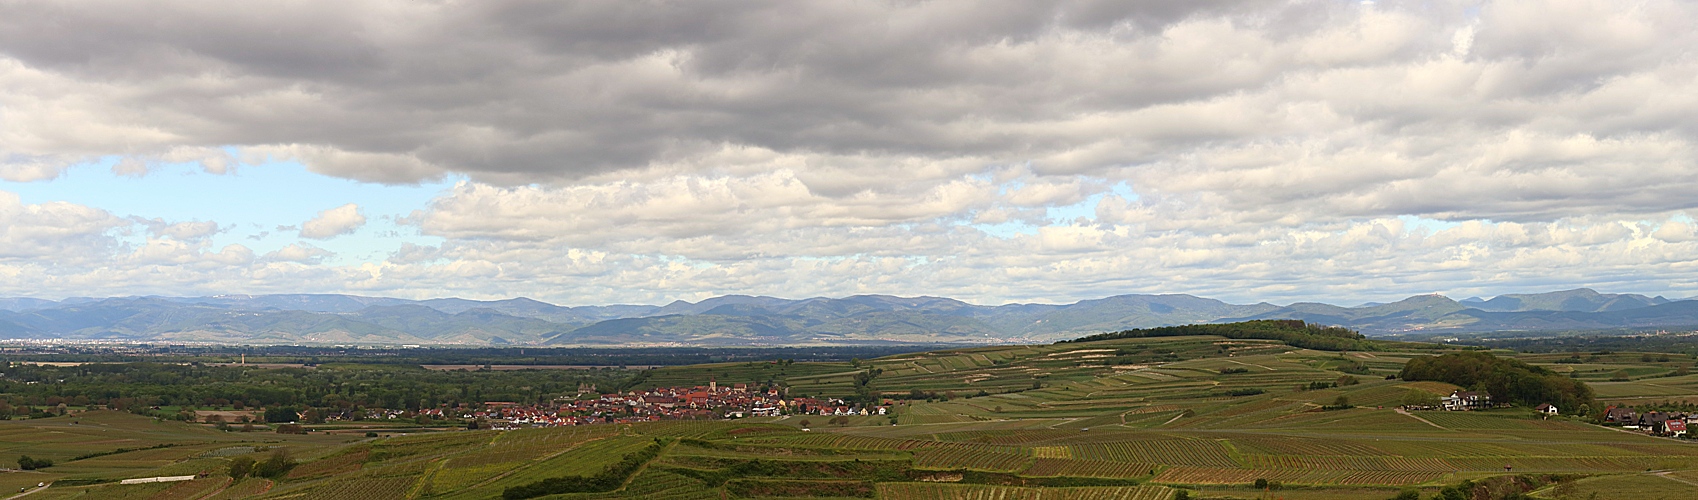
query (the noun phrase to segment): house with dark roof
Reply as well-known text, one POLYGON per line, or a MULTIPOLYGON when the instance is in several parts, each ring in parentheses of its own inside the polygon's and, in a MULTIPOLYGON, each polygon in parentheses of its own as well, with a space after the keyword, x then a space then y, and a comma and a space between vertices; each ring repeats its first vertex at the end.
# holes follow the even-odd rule
POLYGON ((1626 427, 1637 427, 1638 415, 1633 409, 1612 406, 1606 409, 1605 415, 1604 419, 1605 423, 1611 423, 1626 427))

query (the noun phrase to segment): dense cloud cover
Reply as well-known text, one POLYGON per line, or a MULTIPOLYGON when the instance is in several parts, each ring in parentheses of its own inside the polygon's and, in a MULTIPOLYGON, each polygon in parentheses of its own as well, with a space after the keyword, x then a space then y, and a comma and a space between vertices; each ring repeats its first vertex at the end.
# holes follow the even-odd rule
MULTIPOLYGON (((1378 299, 1431 291, 1468 295, 1590 285, 1613 291, 1698 295, 1698 239, 1689 213, 1698 203, 1698 27, 1698 7, 1686 1, 846 2, 284 2, 260 6, 201 2, 7 2, 0 5, 0 179, 49 182, 73 165, 118 156, 112 175, 145 176, 159 164, 194 162, 216 175, 267 159, 295 160, 324 175, 394 185, 463 175, 466 180, 400 221, 442 243, 401 246, 386 258, 355 265, 326 265, 327 252, 306 242, 258 257, 241 244, 212 249, 205 238, 229 225, 193 226, 79 206, 29 205, 0 195, 0 270, 6 294, 79 295, 95 282, 111 293, 342 291, 412 296, 537 297, 564 303, 653 302, 727 292, 799 296, 877 293, 948 295, 980 302, 1057 301, 1127 292, 1185 292, 1239 300, 1378 299)), ((359 230, 367 218, 351 203, 301 225, 300 237, 324 240, 359 230)))

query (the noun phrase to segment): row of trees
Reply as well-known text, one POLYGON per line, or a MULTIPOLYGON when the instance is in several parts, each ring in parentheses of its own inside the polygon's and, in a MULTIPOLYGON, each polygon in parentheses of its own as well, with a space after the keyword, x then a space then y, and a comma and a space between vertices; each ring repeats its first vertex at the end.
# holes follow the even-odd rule
POLYGON ((546 402, 557 396, 575 394, 580 384, 592 384, 604 390, 621 390, 636 380, 637 372, 612 370, 587 371, 565 370, 463 372, 427 370, 415 367, 357 365, 326 365, 313 369, 296 368, 268 369, 233 366, 203 366, 156 363, 87 364, 78 366, 49 366, 0 363, 0 403, 13 407, 54 407, 59 404, 78 406, 92 405, 125 410, 135 407, 170 406, 222 407, 226 404, 254 407, 292 406, 346 409, 356 407, 417 410, 447 404, 480 404, 486 401, 546 402))

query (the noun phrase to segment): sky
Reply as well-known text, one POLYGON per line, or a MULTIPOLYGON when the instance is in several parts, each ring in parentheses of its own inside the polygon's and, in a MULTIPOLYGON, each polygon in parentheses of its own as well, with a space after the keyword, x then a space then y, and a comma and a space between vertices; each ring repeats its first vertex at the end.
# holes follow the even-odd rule
POLYGON ((0 1, 0 296, 38 297, 316 293, 491 299, 524 296, 564 305, 671 302, 728 294, 804 297, 875 294, 947 296, 981 304, 1064 302, 1128 293, 1185 293, 1243 303, 1317 301, 1347 305, 1434 292, 1458 298, 1579 288, 1683 298, 1698 296, 1698 50, 1698 3, 1674 1, 840 1, 510 1, 66 2, 0 1))

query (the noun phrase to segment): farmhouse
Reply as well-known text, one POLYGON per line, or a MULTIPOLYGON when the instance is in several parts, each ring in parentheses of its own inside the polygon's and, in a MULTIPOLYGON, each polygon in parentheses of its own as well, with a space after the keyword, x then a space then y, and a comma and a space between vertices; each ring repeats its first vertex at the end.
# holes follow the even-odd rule
POLYGON ((1632 409, 1612 406, 1606 409, 1605 418, 1605 423, 1613 423, 1627 427, 1637 427, 1638 414, 1632 409))
POLYGON ((1560 414, 1559 410, 1553 405, 1546 403, 1547 404, 1542 404, 1536 408, 1536 412, 1548 416, 1555 416, 1560 414))
POLYGON ((1448 396, 1441 398, 1444 409, 1452 411, 1462 411, 1478 409, 1486 409, 1492 406, 1491 395, 1481 392, 1457 390, 1448 396))

